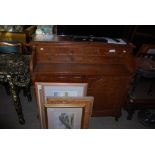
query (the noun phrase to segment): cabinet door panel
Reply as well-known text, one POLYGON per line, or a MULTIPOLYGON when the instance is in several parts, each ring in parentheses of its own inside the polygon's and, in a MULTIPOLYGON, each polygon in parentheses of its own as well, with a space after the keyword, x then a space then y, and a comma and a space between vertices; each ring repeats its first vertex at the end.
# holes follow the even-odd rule
POLYGON ((104 76, 106 77, 95 78, 95 76, 93 80, 93 77, 88 77, 86 81, 88 82, 88 91, 87 95, 90 96, 94 96, 95 100, 94 101, 94 110, 107 109, 114 109, 117 107, 121 107, 119 106, 123 104, 122 103, 124 98, 123 99, 124 93, 125 95, 127 91, 127 87, 125 87, 128 83, 128 79, 125 77, 117 77, 104 76))

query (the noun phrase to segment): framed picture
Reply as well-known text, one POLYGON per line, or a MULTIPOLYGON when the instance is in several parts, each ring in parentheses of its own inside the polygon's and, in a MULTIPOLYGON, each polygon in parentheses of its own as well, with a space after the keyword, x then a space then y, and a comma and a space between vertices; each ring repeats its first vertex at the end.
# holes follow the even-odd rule
POLYGON ((46 128, 51 129, 81 129, 81 128, 85 129, 89 127, 89 123, 92 112, 93 103, 94 99, 93 97, 52 97, 47 97, 47 102, 45 105, 46 124, 46 128))
POLYGON ((45 128, 46 124, 45 123, 45 116, 44 109, 44 105, 42 99, 43 101, 42 92, 42 85, 39 83, 35 83, 35 93, 38 106, 40 120, 41 124, 41 128, 45 128))
POLYGON ((50 96, 53 97, 79 97, 86 96, 87 88, 87 83, 41 83, 42 89, 42 94, 44 102, 45 104, 47 101, 47 96, 50 97, 50 96))
POLYGON ((87 88, 87 83, 58 83, 40 82, 36 82, 35 85, 35 90, 37 101, 37 103, 39 108, 39 112, 41 124, 42 129, 43 128, 45 128, 45 123, 46 125, 45 118, 44 105, 47 104, 47 97, 81 97, 86 96, 87 88))

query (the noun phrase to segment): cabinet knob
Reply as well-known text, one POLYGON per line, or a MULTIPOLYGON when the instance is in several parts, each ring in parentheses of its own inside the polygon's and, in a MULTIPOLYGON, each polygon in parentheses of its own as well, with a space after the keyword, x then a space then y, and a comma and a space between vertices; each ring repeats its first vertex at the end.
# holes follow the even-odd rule
POLYGON ((45 48, 40 48, 41 51, 45 50, 43 49, 45 48))

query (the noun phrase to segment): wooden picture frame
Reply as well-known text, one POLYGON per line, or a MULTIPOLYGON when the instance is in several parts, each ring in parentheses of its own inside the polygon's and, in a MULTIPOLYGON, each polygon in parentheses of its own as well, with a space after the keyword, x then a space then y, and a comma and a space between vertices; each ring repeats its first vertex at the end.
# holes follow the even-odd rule
POLYGON ((57 97, 59 97, 63 97, 62 92, 63 91, 64 91, 64 95, 66 91, 70 92, 72 89, 72 91, 75 90, 74 93, 70 96, 70 94, 69 92, 67 96, 70 97, 83 97, 86 96, 87 88, 87 83, 60 83, 44 82, 35 82, 35 90, 37 101, 37 102, 39 109, 39 113, 41 124, 41 128, 46 128, 45 116, 44 105, 47 104, 47 97, 54 97, 54 96, 53 90, 61 90, 59 92, 61 91, 60 96, 58 94, 57 97), (51 91, 50 93, 50 89, 51 91), (56 89, 57 88, 59 89, 56 89), (78 93, 75 93, 76 92, 78 93))
POLYGON ((47 99, 47 104, 45 104, 46 126, 47 129, 86 129, 89 127, 89 123, 92 112, 94 98, 92 97, 50 97, 48 98, 47 99))
POLYGON ((51 97, 49 96, 55 97, 53 96, 62 97, 79 97, 86 96, 87 88, 87 83, 42 83, 42 92, 44 103, 48 102, 47 101, 47 97, 51 97))

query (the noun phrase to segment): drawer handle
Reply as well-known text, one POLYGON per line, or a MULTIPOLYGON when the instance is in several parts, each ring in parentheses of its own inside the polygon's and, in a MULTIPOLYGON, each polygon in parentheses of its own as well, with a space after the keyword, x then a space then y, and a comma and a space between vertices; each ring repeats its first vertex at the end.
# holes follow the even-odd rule
POLYGON ((40 48, 41 51, 45 50, 43 49, 45 48, 40 48))
POLYGON ((115 53, 117 51, 115 49, 111 49, 110 48, 109 53, 115 53))

